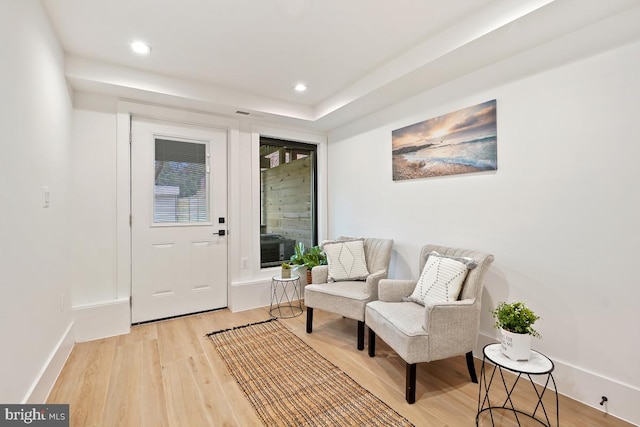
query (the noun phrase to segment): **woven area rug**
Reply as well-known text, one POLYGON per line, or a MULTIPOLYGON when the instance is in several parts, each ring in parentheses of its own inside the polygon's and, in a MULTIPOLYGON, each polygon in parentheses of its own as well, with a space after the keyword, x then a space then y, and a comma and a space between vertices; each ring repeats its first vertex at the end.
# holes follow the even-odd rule
POLYGON ((208 334, 226 365, 266 426, 414 426, 412 424, 318 353, 280 323, 274 319, 267 321, 208 334))

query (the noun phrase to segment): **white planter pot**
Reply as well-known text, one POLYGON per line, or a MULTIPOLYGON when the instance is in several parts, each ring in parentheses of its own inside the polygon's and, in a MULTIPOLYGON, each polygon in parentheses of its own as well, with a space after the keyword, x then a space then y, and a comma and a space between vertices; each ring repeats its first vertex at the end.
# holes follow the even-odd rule
POLYGON ((501 345, 502 353, 510 359, 513 360, 528 360, 531 353, 531 335, 527 334, 519 334, 510 332, 500 328, 501 334, 501 345))
POLYGON ((306 286, 308 284, 307 279, 307 270, 305 266, 303 265, 298 265, 292 269, 296 270, 295 271, 295 275, 296 273, 299 277, 300 283, 302 286, 306 286))

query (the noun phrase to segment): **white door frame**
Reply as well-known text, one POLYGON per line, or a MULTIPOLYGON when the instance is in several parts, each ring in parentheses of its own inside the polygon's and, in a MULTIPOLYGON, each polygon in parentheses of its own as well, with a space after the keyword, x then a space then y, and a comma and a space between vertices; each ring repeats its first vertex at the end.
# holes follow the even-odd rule
MULTIPOLYGON (((131 231, 130 226, 131 202, 131 166, 130 137, 131 115, 178 123, 209 126, 227 130, 227 162, 229 158, 230 147, 238 144, 239 138, 239 121, 232 119, 211 115, 125 101, 118 101, 117 115, 116 154, 116 272, 117 291, 116 300, 120 301, 130 299, 131 295, 131 231)), ((229 204, 229 198, 227 195, 227 218, 234 207, 229 204)), ((227 256, 227 271, 231 268, 232 256, 227 256)), ((229 254, 231 254, 231 238, 228 239, 229 254)), ((229 169, 228 167, 227 185, 229 188, 229 169)), ((230 222, 226 230, 230 230, 232 225, 230 222)), ((229 279, 226 286, 229 288, 229 279)))

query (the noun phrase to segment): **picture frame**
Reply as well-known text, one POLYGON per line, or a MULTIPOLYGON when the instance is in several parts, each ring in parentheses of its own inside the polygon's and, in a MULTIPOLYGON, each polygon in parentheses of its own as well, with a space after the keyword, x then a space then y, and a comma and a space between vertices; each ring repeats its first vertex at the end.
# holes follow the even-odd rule
POLYGON ((495 99, 420 122, 392 131, 392 168, 394 181, 490 171, 497 170, 497 101, 495 99))

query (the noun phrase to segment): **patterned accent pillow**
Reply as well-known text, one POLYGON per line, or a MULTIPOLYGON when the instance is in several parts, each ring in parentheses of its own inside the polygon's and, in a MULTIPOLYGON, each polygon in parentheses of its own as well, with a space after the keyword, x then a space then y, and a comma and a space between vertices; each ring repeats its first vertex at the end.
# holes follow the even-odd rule
POLYGON ((330 281, 365 280, 369 273, 367 268, 364 250, 364 239, 352 239, 354 240, 327 242, 323 244, 323 249, 327 255, 328 273, 329 282, 330 281))
POLYGON ((432 252, 428 257, 421 275, 412 294, 404 299, 406 301, 411 301, 422 305, 451 302, 457 300, 468 272, 469 268, 462 262, 446 256, 441 256, 432 252))
POLYGON ((474 269, 477 265, 476 261, 472 258, 468 257, 460 257, 448 255, 441 254, 436 251, 431 251, 427 256, 428 259, 428 257, 433 255, 445 258, 449 258, 454 260, 459 261, 466 265, 469 270, 470 270, 474 269))

